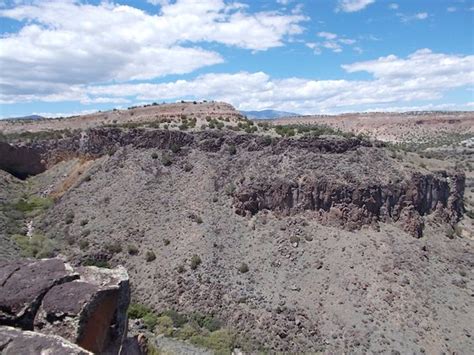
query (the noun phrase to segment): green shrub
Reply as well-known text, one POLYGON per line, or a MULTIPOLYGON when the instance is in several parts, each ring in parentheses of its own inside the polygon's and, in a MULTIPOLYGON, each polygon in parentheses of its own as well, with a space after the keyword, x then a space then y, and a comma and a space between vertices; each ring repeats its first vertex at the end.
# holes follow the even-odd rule
POLYGON ((107 243, 105 246, 105 248, 109 253, 114 254, 121 253, 122 251, 122 246, 120 242, 119 241, 115 241, 111 243, 107 243))
POLYGON ((191 259, 190 266, 192 270, 198 269, 197 268, 202 262, 202 261, 199 255, 195 254, 191 257, 191 259))
POLYGON ((170 149, 172 152, 176 154, 176 153, 180 152, 181 148, 180 146, 174 143, 172 145, 171 143, 170 149))
POLYGON ((155 260, 156 258, 156 256, 154 252, 149 250, 149 251, 146 252, 146 254, 145 258, 147 262, 150 262, 155 260))
POLYGON ((84 226, 88 224, 89 220, 88 222, 88 219, 83 219, 82 221, 81 219, 80 226, 84 226))
POLYGON ((86 240, 82 240, 79 242, 79 246, 81 250, 85 250, 88 249, 89 245, 89 242, 86 240))
POLYGON ((198 312, 197 312, 190 314, 189 321, 194 322, 202 328, 204 328, 211 332, 215 331, 219 329, 220 329, 221 325, 220 321, 210 315, 205 315, 198 312))
POLYGON ((160 333, 164 334, 166 336, 171 336, 173 333, 173 321, 169 316, 163 315, 157 318, 157 325, 159 332, 160 333))
POLYGON ((152 313, 152 310, 148 307, 144 305, 137 303, 131 303, 129 306, 128 311, 127 309, 128 317, 131 319, 139 319, 150 313, 152 313))
POLYGON ((25 215, 33 217, 37 215, 46 210, 53 205, 53 200, 50 198, 45 198, 37 196, 31 196, 27 199, 23 198, 13 205, 12 208, 25 214, 25 215))
POLYGON ((207 335, 197 335, 190 338, 191 343, 200 346, 210 349, 214 350, 218 354, 230 354, 234 348, 235 340, 235 335, 227 330, 218 330, 207 335))
POLYGON ((176 310, 171 309, 165 311, 160 315, 165 316, 167 316, 171 318, 175 327, 179 328, 181 327, 188 322, 188 318, 184 315, 176 311, 176 310))
POLYGON ((158 322, 158 317, 153 313, 147 313, 142 319, 145 326, 149 331, 153 332, 158 322))
POLYGON ((171 157, 167 154, 163 154, 162 159, 161 157, 161 161, 164 166, 168 166, 172 165, 172 161, 171 157))
POLYGON ((236 149, 235 145, 230 145, 228 148, 229 154, 231 155, 235 155, 237 153, 237 149, 236 149))
POLYGON ((170 240, 168 239, 164 239, 164 241, 163 241, 165 246, 166 246, 170 244, 170 240))
POLYGON ((50 239, 44 236, 45 235, 36 234, 30 237, 22 235, 14 235, 13 239, 18 246, 21 250, 21 254, 26 257, 43 258, 48 258, 54 256, 55 249, 55 243, 50 239))
POLYGON ((155 152, 154 151, 151 155, 152 160, 153 159, 157 159, 158 158, 158 154, 155 152))
POLYGON ((249 270, 249 268, 247 264, 246 263, 242 263, 239 267, 238 270, 242 273, 247 273, 249 270))
POLYGON ((139 253, 139 249, 134 245, 128 245, 128 254, 131 255, 137 255, 139 253))
POLYGON ((177 336, 179 339, 186 340, 190 339, 191 337, 199 335, 200 329, 198 329, 194 326, 191 324, 187 323, 180 329, 179 330, 177 336))
POLYGON ((65 223, 68 224, 72 224, 74 220, 74 212, 70 211, 66 214, 65 221, 65 223))

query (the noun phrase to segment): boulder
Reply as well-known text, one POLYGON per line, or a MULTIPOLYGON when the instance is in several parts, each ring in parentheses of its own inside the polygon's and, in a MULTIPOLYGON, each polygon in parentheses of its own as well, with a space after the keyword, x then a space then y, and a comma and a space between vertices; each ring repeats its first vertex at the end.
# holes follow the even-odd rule
POLYGON ((30 331, 26 331, 16 328, 4 326, 0 326, 0 349, 3 355, 16 355, 20 354, 25 355, 50 354, 86 355, 91 354, 92 353, 64 339, 59 336, 42 334, 37 332, 30 331))
POLYGON ((126 313, 130 299, 129 279, 126 270, 120 266, 114 269, 107 269, 90 266, 73 268, 60 259, 51 259, 35 260, 24 259, 8 264, 0 264, 0 325, 6 325, 51 335, 57 335, 68 341, 94 353, 115 352, 126 338, 127 332, 127 318, 126 313))

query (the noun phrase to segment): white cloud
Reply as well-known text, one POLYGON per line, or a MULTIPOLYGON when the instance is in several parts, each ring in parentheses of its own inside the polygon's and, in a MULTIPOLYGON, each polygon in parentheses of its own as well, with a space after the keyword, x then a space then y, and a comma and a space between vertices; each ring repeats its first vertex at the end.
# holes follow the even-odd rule
POLYGON ((375 0, 339 0, 338 6, 337 9, 338 11, 349 12, 355 12, 359 11, 363 9, 369 5, 375 2, 375 0))
POLYGON ((449 7, 445 10, 447 10, 447 12, 456 12, 457 10, 457 8, 455 7, 449 7))
POLYGON ((332 40, 337 38, 338 37, 337 34, 332 33, 328 32, 320 32, 316 34, 319 35, 317 36, 324 38, 328 40, 332 40))
POLYGON ((416 20, 424 20, 428 18, 429 16, 429 14, 425 12, 421 12, 413 15, 408 15, 400 13, 397 13, 397 16, 399 16, 402 22, 408 22, 416 20))
POLYGON ((339 53, 343 51, 343 46, 353 45, 357 42, 356 40, 343 37, 339 37, 337 34, 329 32, 318 32, 317 36, 325 40, 322 42, 312 42, 306 43, 306 46, 313 50, 315 54, 322 54, 322 48, 329 49, 335 53, 339 53))
MULTIPOLYGON (((427 49, 417 51, 405 58, 400 58, 393 55, 370 61, 356 62, 342 67, 347 73, 366 72, 373 76, 370 80, 314 80, 294 77, 279 79, 274 79, 264 72, 249 73, 249 72, 209 74, 202 75, 192 80, 179 80, 171 82, 154 84, 150 83, 138 83, 86 86, 79 86, 55 96, 35 97, 44 101, 63 101, 67 98, 86 101, 98 98, 125 98, 134 97, 133 101, 149 101, 175 100, 183 98, 210 99, 226 101, 241 109, 260 109, 269 108, 306 113, 320 112, 324 113, 365 110, 376 107, 405 107, 423 100, 438 100, 448 91, 455 88, 470 87, 474 84, 474 55, 466 56, 435 53, 427 49)), ((19 101, 25 98, 20 96, 12 99, 19 101)))
POLYGON ((182 74, 191 72, 199 68, 224 62, 220 53, 197 46, 203 43, 217 43, 255 51, 261 51, 283 45, 286 37, 302 33, 301 21, 307 20, 304 16, 274 12, 247 13, 243 4, 221 0, 179 0, 175 2, 159 1, 162 6, 160 14, 152 15, 133 7, 104 2, 96 6, 71 0, 45 0, 8 9, 0 9, 0 16, 25 22, 19 32, 0 36, 0 66, 2 73, 0 80, 0 90, 2 94, 45 95, 61 94, 72 85, 85 85, 115 81, 139 80, 155 78, 171 74, 182 74))
POLYGON ((399 9, 399 5, 396 3, 392 3, 388 5, 389 9, 394 10, 395 10, 399 9))

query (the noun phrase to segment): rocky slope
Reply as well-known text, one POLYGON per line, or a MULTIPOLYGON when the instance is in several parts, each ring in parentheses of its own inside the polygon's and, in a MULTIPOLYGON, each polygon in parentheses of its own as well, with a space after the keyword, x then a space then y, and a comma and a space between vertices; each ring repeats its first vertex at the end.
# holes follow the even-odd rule
POLYGON ((332 137, 275 138, 222 131, 187 132, 150 129, 94 128, 59 140, 36 141, 21 145, 39 154, 47 170, 29 179, 37 192, 57 196, 57 200, 34 225, 35 233, 42 233, 66 253, 74 265, 91 260, 123 265, 129 270, 134 301, 149 305, 158 314, 173 309, 185 315, 200 312, 219 320, 222 327, 238 332, 236 346, 249 350, 351 352, 466 352, 474 346, 472 320, 474 280, 472 273, 474 262, 472 240, 457 236, 451 231, 464 212, 462 204, 464 177, 460 171, 438 169, 434 171, 391 155, 382 145, 354 138, 332 137))

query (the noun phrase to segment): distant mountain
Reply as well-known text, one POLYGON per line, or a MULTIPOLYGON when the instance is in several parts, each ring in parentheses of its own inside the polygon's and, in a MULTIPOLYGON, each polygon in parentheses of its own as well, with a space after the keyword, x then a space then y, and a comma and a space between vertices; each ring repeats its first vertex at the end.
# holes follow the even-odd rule
POLYGON ((10 120, 37 120, 44 119, 44 117, 39 115, 30 115, 26 116, 16 117, 7 118, 10 120))
POLYGON ((288 112, 273 110, 263 110, 259 111, 239 111, 244 115, 248 117, 246 118, 253 119, 271 119, 290 116, 299 116, 299 114, 288 112))

